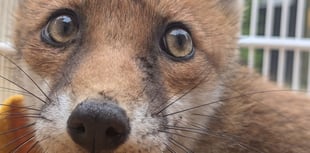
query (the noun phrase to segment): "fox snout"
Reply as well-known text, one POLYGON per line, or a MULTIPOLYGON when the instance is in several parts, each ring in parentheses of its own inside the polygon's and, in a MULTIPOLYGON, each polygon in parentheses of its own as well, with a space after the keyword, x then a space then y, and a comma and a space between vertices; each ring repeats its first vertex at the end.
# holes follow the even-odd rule
POLYGON ((90 152, 94 152, 111 151, 115 149, 126 141, 130 132, 130 128, 129 119, 126 114, 124 110, 112 102, 110 101, 98 100, 94 100, 86 100, 80 103, 72 112, 67 122, 67 130, 69 134, 74 142, 90 152))

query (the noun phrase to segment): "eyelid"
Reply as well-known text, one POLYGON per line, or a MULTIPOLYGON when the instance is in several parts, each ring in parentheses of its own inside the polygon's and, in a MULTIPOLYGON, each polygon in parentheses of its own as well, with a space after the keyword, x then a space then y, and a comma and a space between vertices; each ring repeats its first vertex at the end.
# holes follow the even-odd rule
POLYGON ((51 14, 47 19, 46 24, 52 20, 58 17, 58 16, 65 15, 66 15, 77 18, 78 20, 79 18, 79 17, 77 13, 73 10, 68 8, 61 8, 63 9, 59 9, 55 11, 52 13, 51 14))
POLYGON ((171 23, 166 26, 166 30, 165 30, 164 34, 171 30, 172 29, 176 27, 182 28, 183 30, 187 31, 190 35, 191 36, 192 36, 191 29, 190 27, 182 22, 173 22, 171 23))

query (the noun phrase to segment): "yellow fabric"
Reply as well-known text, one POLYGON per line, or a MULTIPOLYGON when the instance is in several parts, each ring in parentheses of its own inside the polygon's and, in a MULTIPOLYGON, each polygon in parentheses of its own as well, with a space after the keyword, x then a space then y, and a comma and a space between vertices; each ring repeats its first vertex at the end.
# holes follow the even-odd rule
POLYGON ((24 112, 22 107, 24 106, 24 97, 20 95, 15 95, 5 100, 0 106, 0 153, 6 153, 12 151, 12 149, 16 148, 18 141, 14 144, 15 143, 11 143, 14 139, 18 138, 19 135, 24 133, 26 131, 24 130, 17 131, 15 132, 9 132, 9 130, 15 129, 21 126, 26 124, 27 119, 24 117, 15 117, 11 115, 17 115, 17 113, 22 115, 24 112), (13 144, 11 145, 6 145, 8 144, 13 144))

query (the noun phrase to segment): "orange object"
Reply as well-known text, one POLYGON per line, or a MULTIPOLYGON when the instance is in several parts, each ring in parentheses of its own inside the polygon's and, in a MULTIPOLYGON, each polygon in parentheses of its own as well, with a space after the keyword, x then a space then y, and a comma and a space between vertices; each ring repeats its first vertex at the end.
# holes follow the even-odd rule
POLYGON ((26 115, 27 109, 24 105, 24 97, 20 95, 16 95, 7 99, 1 104, 0 105, 0 153, 6 153, 14 151, 22 153, 25 153, 29 151, 33 145, 34 141, 32 138, 33 138, 34 134, 31 129, 32 126, 30 126, 29 121, 26 115))

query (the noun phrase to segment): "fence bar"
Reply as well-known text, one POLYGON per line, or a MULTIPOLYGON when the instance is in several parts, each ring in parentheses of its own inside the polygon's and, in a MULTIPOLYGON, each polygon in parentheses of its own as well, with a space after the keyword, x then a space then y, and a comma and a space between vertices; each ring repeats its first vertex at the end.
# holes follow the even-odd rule
MULTIPOLYGON (((7 11, 4 9, 2 9, 7 7, 6 4, 8 2, 2 2, 2 5, 0 11, 1 15, 0 13, 0 19, 1 17, 3 21, 7 21, 6 17, 7 11)), ((0 29, 0 40, 4 40, 5 36, 5 30, 6 28, 5 23, 4 25, 2 21, 1 24, 2 22, 0 29)))
POLYGON ((297 90, 300 89, 300 73, 301 57, 301 51, 298 49, 294 51, 294 58, 293 69, 292 84, 292 88, 293 90, 297 90))
MULTIPOLYGON (((3 40, 3 30, 4 32, 3 28, 4 30, 3 22, 0 27, 0 40, 3 40)), ((0 18, 4 18, 1 16, 3 16, 5 12, 4 13, 4 9, 0 9, 0 18)), ((3 19, 2 19, 3 21, 5 20, 3 19)))
MULTIPOLYGON (((4 38, 3 40, 5 41, 9 40, 9 32, 11 32, 7 29, 9 29, 9 26, 8 26, 10 22, 11 18, 10 18, 11 16, 9 15, 11 11, 12 10, 7 10, 6 12, 5 10, 4 18, 6 22, 7 20, 6 24, 4 24, 3 34, 4 38)), ((10 4, 11 1, 10 0, 5 3, 5 8, 11 8, 8 6, 12 6, 10 4)))
POLYGON ((250 69, 251 70, 255 69, 254 68, 255 56, 255 48, 254 47, 250 47, 249 49, 248 58, 248 66, 250 69))
POLYGON ((251 15, 250 30, 250 35, 252 36, 256 36, 257 32, 257 28, 258 14, 258 0, 252 0, 252 6, 251 15))
MULTIPOLYGON (((1 55, 0 58, 0 65, 1 63, 0 73, 1 75, 4 74, 4 68, 3 68, 5 64, 4 59, 1 55)), ((1 87, 6 87, 5 84, 5 80, 4 79, 0 79, 0 83, 1 87)), ((5 99, 3 99, 5 96, 5 92, 0 92, 1 93, 0 96, 0 100, 2 101, 5 99)))
MULTIPOLYGON (((266 37, 270 38, 272 34, 273 23, 274 13, 274 0, 267 0, 267 8, 266 19, 265 30, 266 28, 265 35, 266 37)), ((270 62, 270 49, 269 47, 265 47, 264 49, 263 58, 263 63, 262 74, 265 80, 269 80, 270 62)))
MULTIPOLYGON (((7 61, 4 57, 3 59, 3 63, 4 63, 3 67, 3 71, 2 75, 5 75, 3 76, 8 78, 10 77, 10 73, 8 72, 9 68, 9 66, 7 61)), ((3 80, 2 78, 4 87, 10 88, 13 89, 12 86, 13 88, 13 85, 9 83, 9 82, 4 79, 3 80)), ((8 92, 3 92, 3 96, 5 96, 2 98, 8 97, 9 92, 8 94, 8 92)))
MULTIPOLYGON (((308 61, 308 68, 307 81, 307 92, 310 96, 310 69, 309 71, 310 65, 310 61, 308 61)), ((309 60, 310 58, 310 54, 308 54, 309 60)))
POLYGON ((239 44, 241 47, 254 46, 258 48, 270 47, 271 48, 279 48, 281 47, 289 49, 296 49, 305 50, 309 50, 310 46, 310 39, 302 39, 288 38, 284 39, 274 38, 256 37, 243 37, 239 40, 239 44))
POLYGON ((285 56, 286 58, 285 53, 286 52, 285 48, 280 48, 279 52, 278 65, 277 80, 277 84, 281 87, 283 87, 284 83, 285 66, 285 56))
POLYGON ((282 0, 282 9, 281 24, 280 37, 283 39, 287 37, 288 28, 289 10, 290 12, 289 8, 291 0, 282 0))
POLYGON ((266 28, 265 36, 267 37, 271 37, 272 33, 273 24, 274 12, 274 0, 267 0, 267 8, 266 19, 265 30, 266 28))
MULTIPOLYGON (((294 60, 292 84, 292 88, 293 90, 297 90, 300 89, 300 76, 301 56, 301 51, 300 49, 296 49, 294 52, 294 60)), ((304 18, 305 12, 305 0, 298 0, 297 5, 297 16, 296 23, 296 39, 301 39, 303 34, 304 18)))
POLYGON ((297 12, 296 27, 296 37, 297 39, 301 39, 304 31, 304 25, 305 13, 305 9, 306 1, 304 0, 298 0, 297 12))
POLYGON ((263 65, 262 74, 265 80, 269 80, 270 64, 270 48, 264 48, 263 59, 263 65))

